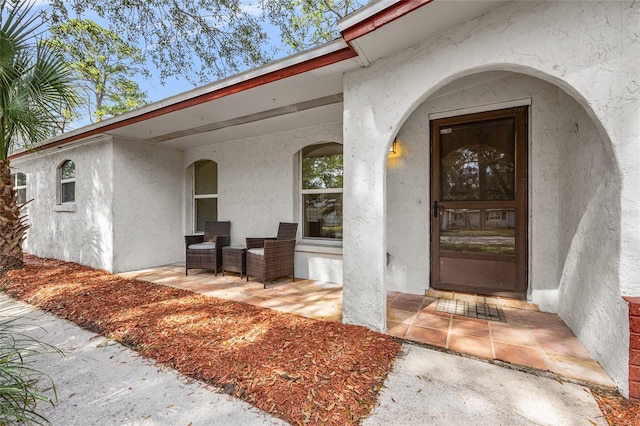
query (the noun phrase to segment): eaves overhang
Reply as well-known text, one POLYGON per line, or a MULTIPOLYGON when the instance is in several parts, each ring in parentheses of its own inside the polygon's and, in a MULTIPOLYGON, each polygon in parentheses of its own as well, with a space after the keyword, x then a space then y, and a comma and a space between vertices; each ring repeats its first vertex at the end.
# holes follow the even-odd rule
MULTIPOLYGON (((129 112, 71 131, 50 139, 38 146, 12 154, 10 158, 14 159, 29 154, 72 143, 81 140, 123 129, 148 120, 171 114, 253 89, 336 64, 353 58, 357 56, 341 38, 313 49, 302 52, 265 65, 159 101, 129 112)), ((359 64, 347 67, 360 66, 359 64)))
POLYGON ((360 9, 341 20, 338 25, 344 40, 357 54, 364 65, 372 63, 381 58, 389 56, 445 31, 484 14, 511 1, 509 0, 379 0, 360 9))

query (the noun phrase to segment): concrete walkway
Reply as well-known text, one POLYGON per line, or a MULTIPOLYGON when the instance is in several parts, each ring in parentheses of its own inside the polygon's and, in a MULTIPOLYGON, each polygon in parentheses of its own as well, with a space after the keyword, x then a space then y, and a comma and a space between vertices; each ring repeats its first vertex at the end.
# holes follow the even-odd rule
MULTIPOLYGON (((2 295, 0 299, 0 317, 21 316, 19 323, 24 324, 23 332, 53 345, 64 351, 65 357, 52 353, 34 358, 32 366, 49 374, 56 385, 59 403, 56 408, 42 403, 38 411, 56 425, 280 425, 284 423, 241 401, 219 392, 214 388, 180 375, 172 370, 157 367, 123 346, 80 328, 68 322, 2 295)), ((398 360, 380 396, 379 404, 363 424, 367 426, 392 425, 607 425, 588 389, 580 386, 504 368, 480 361, 405 344, 403 354, 398 360)))

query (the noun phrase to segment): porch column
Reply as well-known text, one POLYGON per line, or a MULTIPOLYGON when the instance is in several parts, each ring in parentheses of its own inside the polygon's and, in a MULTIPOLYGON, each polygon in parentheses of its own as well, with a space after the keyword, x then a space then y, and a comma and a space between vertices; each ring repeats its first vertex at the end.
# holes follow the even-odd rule
POLYGON ((388 154, 388 142, 392 136, 380 133, 380 126, 376 122, 375 108, 370 107, 374 101, 367 96, 376 91, 370 90, 363 90, 358 81, 351 81, 357 89, 349 91, 348 78, 345 87, 345 98, 343 138, 344 167, 343 244, 343 323, 362 325, 377 331, 384 332, 386 328, 386 291, 384 282, 386 263, 385 195, 384 190, 386 158, 388 154))

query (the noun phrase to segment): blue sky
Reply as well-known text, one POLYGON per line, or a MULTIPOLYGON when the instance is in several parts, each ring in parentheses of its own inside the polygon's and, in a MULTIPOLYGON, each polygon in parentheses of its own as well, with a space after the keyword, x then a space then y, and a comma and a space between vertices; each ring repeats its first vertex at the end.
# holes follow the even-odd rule
MULTIPOLYGON (((148 65, 152 75, 151 79, 145 79, 141 78, 137 80, 143 90, 147 92, 149 103, 154 102, 192 89, 199 86, 194 86, 181 76, 168 78, 165 82, 164 85, 160 83, 159 73, 153 64, 149 63, 148 65)), ((265 22, 263 28, 266 30, 269 37, 271 46, 282 48, 282 46, 279 29, 272 26, 265 22)), ((261 10, 259 9, 255 0, 243 0, 244 8, 249 11, 255 14, 260 14, 261 10)), ((277 56, 281 58, 287 55, 283 48, 277 56)))

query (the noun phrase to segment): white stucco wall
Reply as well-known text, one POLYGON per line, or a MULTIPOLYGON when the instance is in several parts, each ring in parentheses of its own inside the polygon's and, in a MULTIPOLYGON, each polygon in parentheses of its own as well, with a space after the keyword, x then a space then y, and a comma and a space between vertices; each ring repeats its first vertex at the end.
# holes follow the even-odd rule
MULTIPOLYGON (((407 118, 427 99, 441 87, 464 76, 492 70, 512 71, 531 75, 551 83, 574 98, 591 120, 607 156, 613 159, 610 178, 613 183, 621 181, 620 199, 611 200, 621 208, 619 223, 607 235, 613 239, 611 245, 618 248, 619 268, 614 258, 609 264, 615 271, 607 277, 623 294, 636 295, 639 291, 640 269, 640 206, 637 193, 640 177, 634 165, 640 160, 638 119, 640 91, 636 73, 640 49, 637 36, 639 3, 629 2, 513 2, 409 49, 345 76, 344 148, 345 152, 345 200, 344 273, 343 321, 367 325, 380 330, 384 329, 386 301, 385 267, 387 244, 385 200, 386 162, 388 146, 407 118), (366 212, 359 208, 367 204, 366 212)), ((589 348, 624 392, 628 390, 627 375, 628 327, 612 338, 612 346, 606 351, 601 347, 610 343, 598 338, 602 329, 623 322, 620 313, 625 309, 600 300, 595 290, 590 297, 603 313, 598 320, 600 324, 582 332, 589 348), (611 358, 613 352, 622 355, 611 358)), ((550 300, 555 298, 553 281, 549 280, 550 300)), ((566 250, 569 235, 564 234, 565 241, 557 248, 566 250)), ((601 204, 608 200, 603 194, 594 198, 601 204)), ((599 167, 607 168, 607 160, 600 160, 599 167)), ((554 167, 547 170, 553 180, 554 167)), ((574 294, 568 285, 565 295, 574 294)), ((609 294, 607 300, 615 298, 617 294, 609 294)), ((534 196, 529 202, 536 206, 534 196)))
POLYGON ((218 220, 231 220, 231 245, 244 245, 246 237, 276 236, 279 222, 299 222, 297 251, 295 257, 297 277, 337 283, 342 283, 342 250, 340 245, 324 245, 320 243, 305 242, 301 237, 299 161, 298 152, 307 145, 328 142, 342 143, 342 123, 334 123, 325 125, 266 135, 191 149, 185 152, 183 171, 187 184, 184 201, 186 216, 184 232, 188 234, 193 231, 192 203, 188 169, 195 161, 207 159, 218 163, 218 220))
POLYGON ((76 262, 98 268, 111 270, 113 266, 112 222, 113 218, 112 209, 113 187, 112 179, 113 149, 111 139, 106 137, 91 143, 68 148, 56 149, 19 158, 12 161, 13 168, 27 174, 27 197, 34 200, 27 206, 30 226, 24 248, 25 252, 47 258, 54 258, 76 262), (75 203, 58 205, 56 193, 57 185, 57 169, 64 160, 73 160, 76 168, 75 203))
POLYGON ((183 210, 184 188, 183 152, 151 144, 115 139, 113 146, 113 252, 113 272, 120 272, 167 264, 184 260, 184 229, 183 210))
POLYGON ((560 99, 559 108, 568 116, 564 126, 560 128, 565 137, 560 149, 558 177, 559 187, 559 232, 558 236, 562 274, 560 279, 558 313, 585 345, 594 357, 601 362, 609 374, 620 381, 628 375, 628 358, 629 330, 627 304, 622 298, 618 274, 620 258, 620 184, 615 162, 599 135, 591 118, 571 99, 565 97, 560 99))

